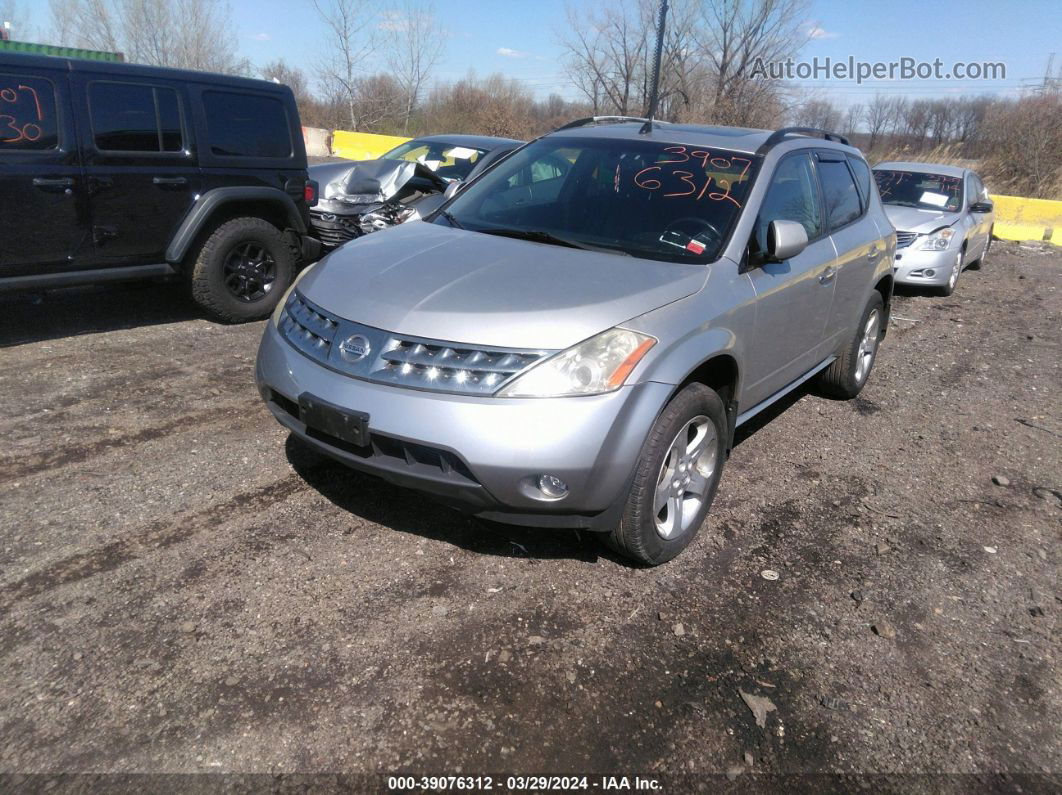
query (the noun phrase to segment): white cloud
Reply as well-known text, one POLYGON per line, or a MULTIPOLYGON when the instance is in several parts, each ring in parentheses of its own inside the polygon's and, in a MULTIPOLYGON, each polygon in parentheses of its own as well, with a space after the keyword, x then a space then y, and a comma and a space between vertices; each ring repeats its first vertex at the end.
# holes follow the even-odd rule
POLYGON ((383 14, 381 21, 377 25, 378 30, 391 31, 406 31, 409 27, 409 20, 405 15, 396 11, 388 11, 383 14))
POLYGON ((816 40, 834 39, 840 37, 839 33, 827 31, 818 24, 816 23, 810 23, 807 28, 807 34, 809 39, 816 40))
POLYGON ((272 39, 271 34, 263 32, 251 34, 250 33, 249 38, 256 41, 268 41, 272 39))
POLYGON ((497 48, 496 54, 505 57, 519 59, 529 57, 529 53, 522 51, 505 47, 497 48))

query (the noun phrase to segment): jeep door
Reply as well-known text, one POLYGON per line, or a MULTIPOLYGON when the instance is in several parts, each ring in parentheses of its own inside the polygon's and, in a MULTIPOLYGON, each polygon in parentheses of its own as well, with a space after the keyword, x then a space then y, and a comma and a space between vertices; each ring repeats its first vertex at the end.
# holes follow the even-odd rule
POLYGON ((836 288, 825 343, 828 350, 836 350, 842 342, 850 339, 853 330, 860 318, 879 263, 886 252, 886 245, 879 229, 868 213, 872 186, 870 170, 861 159, 846 157, 845 153, 837 150, 821 150, 816 152, 817 168, 821 184, 827 223, 837 255, 834 265, 836 288))
POLYGON ((32 275, 75 269, 91 254, 83 181, 70 109, 69 85, 65 69, 0 64, 0 208, 0 277, 32 275))
POLYGON ((747 386, 742 401, 746 406, 754 405, 798 378, 824 359, 823 339, 833 297, 835 249, 827 231, 814 163, 810 151, 802 151, 784 156, 776 167, 759 211, 750 244, 750 268, 747 273, 756 293, 756 325, 753 344, 749 354, 747 386), (767 248, 767 230, 773 220, 790 220, 804 225, 810 243, 799 255, 783 262, 763 262, 762 257, 767 248))
POLYGON ((106 266, 162 263, 168 244, 201 187, 193 148, 184 89, 176 82, 86 72, 74 73, 75 90, 79 97, 84 167, 92 216, 92 230, 98 263, 106 266))

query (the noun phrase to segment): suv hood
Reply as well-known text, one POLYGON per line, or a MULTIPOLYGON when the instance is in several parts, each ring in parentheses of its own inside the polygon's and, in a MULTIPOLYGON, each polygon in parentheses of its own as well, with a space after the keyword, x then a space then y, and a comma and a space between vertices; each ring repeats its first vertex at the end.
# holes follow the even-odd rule
POLYGON ((888 218, 896 230, 925 234, 955 223, 959 220, 960 214, 955 212, 947 212, 939 210, 924 209, 885 204, 884 208, 888 218))
POLYGON ((531 349, 563 349, 633 317, 695 293, 704 285, 709 269, 702 265, 676 264, 561 247, 461 230, 430 223, 402 225, 357 239, 328 255, 299 281, 298 291, 312 302, 340 317, 403 335, 476 345, 531 349))

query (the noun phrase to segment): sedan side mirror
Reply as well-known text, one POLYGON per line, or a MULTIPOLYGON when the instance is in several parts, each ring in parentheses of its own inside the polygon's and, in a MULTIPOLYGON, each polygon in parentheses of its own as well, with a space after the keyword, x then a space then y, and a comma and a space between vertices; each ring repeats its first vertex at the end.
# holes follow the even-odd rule
POLYGON ((779 262, 790 259, 800 254, 807 246, 809 241, 804 226, 797 222, 786 220, 775 220, 770 222, 768 229, 766 259, 770 261, 779 262))
POLYGON ((988 213, 992 212, 994 206, 992 202, 987 200, 981 200, 971 204, 969 208, 970 212, 977 213, 988 213))
POLYGON ((456 180, 449 183, 444 190, 444 198, 449 200, 459 192, 462 186, 462 181, 456 180))

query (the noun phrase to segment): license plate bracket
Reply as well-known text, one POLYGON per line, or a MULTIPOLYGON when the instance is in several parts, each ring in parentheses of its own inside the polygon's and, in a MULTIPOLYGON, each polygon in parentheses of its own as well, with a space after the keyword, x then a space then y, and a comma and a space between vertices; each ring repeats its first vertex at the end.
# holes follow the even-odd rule
POLYGON ((300 419, 306 426, 359 447, 366 447, 370 444, 369 421, 369 414, 336 405, 308 393, 302 393, 298 398, 300 419))

